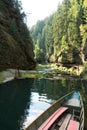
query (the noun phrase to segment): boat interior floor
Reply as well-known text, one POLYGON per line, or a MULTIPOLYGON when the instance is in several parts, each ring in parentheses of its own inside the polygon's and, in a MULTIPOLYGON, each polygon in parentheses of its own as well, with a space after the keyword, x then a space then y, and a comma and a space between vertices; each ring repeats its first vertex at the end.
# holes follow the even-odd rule
POLYGON ((73 115, 68 113, 65 113, 64 115, 59 118, 59 119, 55 121, 53 125, 52 124, 51 128, 48 129, 51 130, 67 130, 68 126, 71 121, 74 121, 75 125, 77 122, 77 126, 75 127, 78 127, 78 121, 76 120, 74 120, 73 115))

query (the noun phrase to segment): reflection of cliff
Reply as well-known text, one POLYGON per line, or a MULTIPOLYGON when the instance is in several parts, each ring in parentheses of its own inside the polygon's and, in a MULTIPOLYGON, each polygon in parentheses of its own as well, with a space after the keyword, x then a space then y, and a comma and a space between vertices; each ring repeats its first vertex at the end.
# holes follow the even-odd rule
POLYGON ((31 88, 31 84, 33 83, 33 79, 26 79, 22 80, 16 80, 0 85, 0 130, 20 130, 20 125, 21 125, 19 121, 24 119, 24 111, 26 107, 28 101, 29 102, 30 102, 31 90, 30 92, 31 88))

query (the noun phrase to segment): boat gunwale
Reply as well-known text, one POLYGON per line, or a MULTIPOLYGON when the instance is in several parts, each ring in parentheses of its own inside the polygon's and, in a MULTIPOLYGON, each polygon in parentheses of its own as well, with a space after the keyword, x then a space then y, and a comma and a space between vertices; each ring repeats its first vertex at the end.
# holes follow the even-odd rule
POLYGON ((80 130, 82 130, 84 130, 84 106, 83 101, 80 93, 80 101, 82 108, 81 107, 82 117, 83 118, 82 122, 79 123, 81 123, 80 126, 80 130), (81 124, 83 127, 82 129, 81 128, 81 124), (83 123, 83 124, 82 124, 82 123, 83 123))
MULTIPOLYGON (((54 106, 58 105, 57 108, 52 111, 52 113, 49 114, 49 116, 47 118, 49 118, 61 106, 61 102, 63 101, 64 98, 72 94, 76 91, 73 91, 61 97, 61 98, 59 98, 57 101, 54 102, 53 104, 49 107, 42 113, 30 125, 29 124, 27 128, 25 128, 25 130, 30 130, 30 129, 34 124, 37 125, 37 122, 39 122, 39 119, 45 115, 46 115, 47 112, 50 112, 50 109, 55 108, 54 106)), ((45 119, 42 121, 42 123, 40 123, 38 127, 36 126, 36 129, 38 129, 43 124, 44 121, 47 120, 45 119)), ((80 101, 82 104, 81 104, 83 108, 83 102, 82 102, 82 99, 80 94, 80 101)), ((31 130, 33 130, 32 128, 31 130)), ((83 111, 84 112, 84 111, 83 111)), ((84 114, 84 113, 83 113, 84 114)), ((84 117, 83 117, 84 118, 84 117)), ((84 120, 84 119, 83 119, 84 120)), ((84 123, 84 122, 83 122, 84 123)))

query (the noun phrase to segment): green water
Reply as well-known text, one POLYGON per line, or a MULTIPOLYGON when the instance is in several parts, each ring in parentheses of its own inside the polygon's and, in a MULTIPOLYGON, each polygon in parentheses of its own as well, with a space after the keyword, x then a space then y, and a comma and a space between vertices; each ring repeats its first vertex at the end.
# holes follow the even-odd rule
MULTIPOLYGON (((79 90, 81 93, 84 101, 85 111, 85 122, 87 122, 87 82, 85 79, 84 81, 78 80, 63 80, 65 79, 59 80, 40 79, 25 79, 21 80, 14 80, 0 85, 0 130, 22 130, 29 124, 41 113, 47 108, 56 100, 65 94, 72 91, 73 90, 79 90)), ((87 130, 87 126, 86 125, 87 123, 85 123, 85 130, 87 130)))

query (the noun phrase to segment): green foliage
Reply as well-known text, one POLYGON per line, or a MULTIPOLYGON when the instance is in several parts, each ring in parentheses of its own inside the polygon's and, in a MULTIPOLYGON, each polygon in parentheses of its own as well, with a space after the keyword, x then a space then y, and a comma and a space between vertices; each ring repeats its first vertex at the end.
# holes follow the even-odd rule
POLYGON ((31 30, 32 37, 35 44, 38 44, 38 47, 43 50, 44 54, 44 55, 46 58, 44 62, 47 60, 47 61, 51 61, 53 56, 54 61, 61 61, 64 63, 70 63, 81 64, 82 62, 82 49, 87 40, 87 9, 86 0, 63 0, 62 4, 58 6, 58 8, 56 12, 52 15, 42 21, 39 21, 31 30))
POLYGON ((83 5, 86 9, 87 6, 87 0, 84 0, 83 5))
POLYGON ((2 72, 0 72, 0 82, 4 81, 5 79, 5 78, 2 74, 2 72))
POLYGON ((37 44, 36 44, 34 52, 35 54, 35 58, 37 62, 42 63, 43 63, 43 62, 45 59, 43 50, 39 48, 37 44))
POLYGON ((20 38, 20 36, 16 23, 14 18, 13 21, 12 19, 9 25, 9 31, 15 39, 15 40, 19 40, 20 38))
POLYGON ((66 36, 63 36, 61 41, 62 45, 61 43, 61 48, 63 49, 68 46, 65 45, 67 45, 66 42, 66 36))
POLYGON ((53 53, 53 35, 52 22, 53 16, 50 16, 50 19, 49 17, 44 20, 46 21, 38 21, 35 27, 34 25, 31 30, 31 36, 32 36, 35 47, 35 60, 36 58, 38 62, 41 62, 43 59, 43 63, 44 62, 49 59, 49 58, 53 53), (37 48, 38 45, 38 50, 37 48), (39 55, 41 56, 38 56, 39 55))
POLYGON ((73 46, 69 45, 71 46, 69 46, 66 48, 64 48, 63 52, 62 50, 61 61, 59 62, 63 63, 68 64, 82 64, 81 57, 79 55, 80 53, 77 47, 73 46))
POLYGON ((87 38, 87 1, 85 0, 84 0, 83 5, 83 12, 84 10, 83 15, 83 24, 80 25, 80 29, 82 38, 83 46, 86 44, 87 38))
POLYGON ((82 71, 81 76, 85 79, 87 79, 87 60, 84 64, 83 69, 83 73, 82 71))

